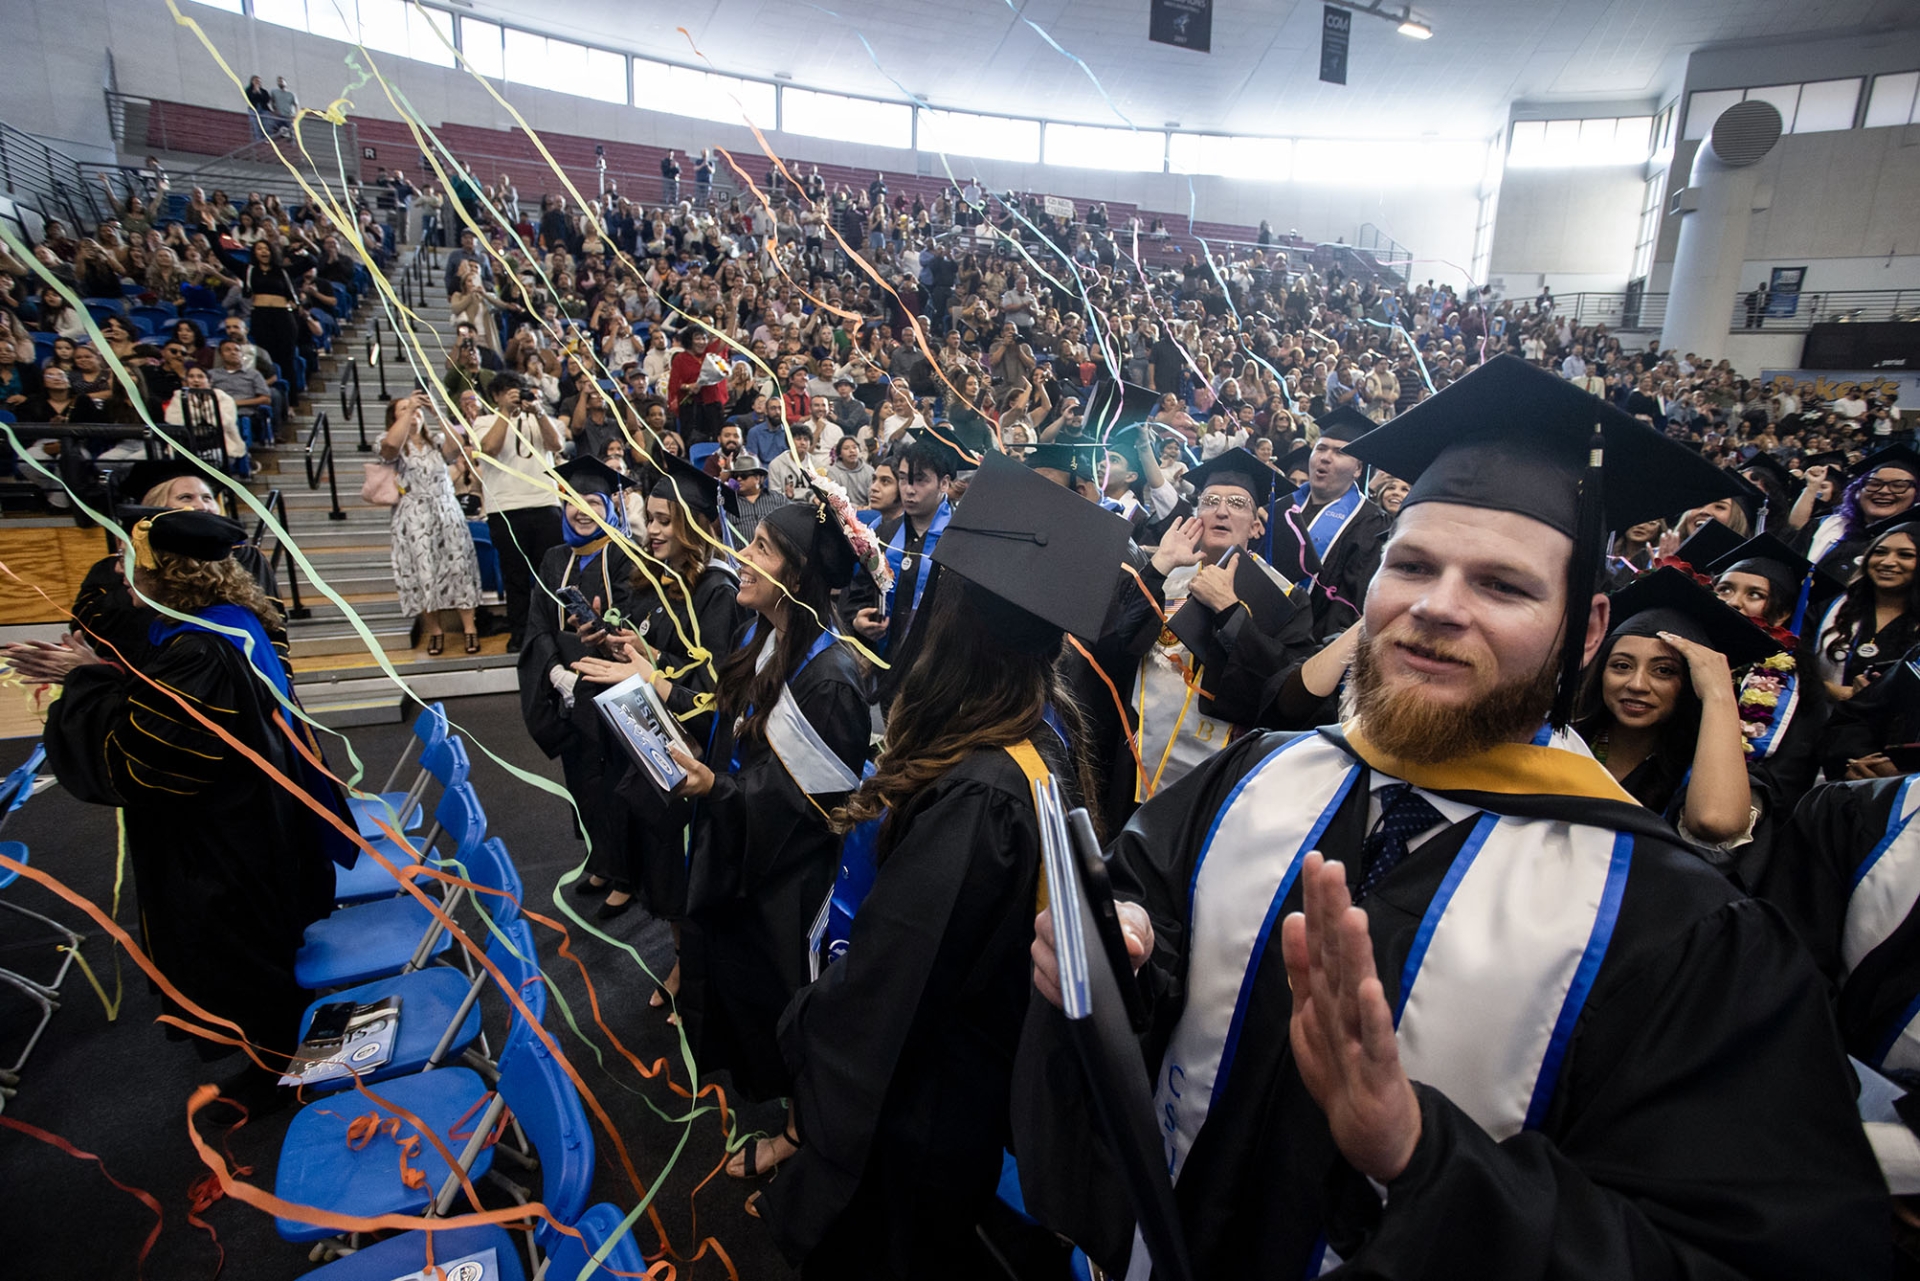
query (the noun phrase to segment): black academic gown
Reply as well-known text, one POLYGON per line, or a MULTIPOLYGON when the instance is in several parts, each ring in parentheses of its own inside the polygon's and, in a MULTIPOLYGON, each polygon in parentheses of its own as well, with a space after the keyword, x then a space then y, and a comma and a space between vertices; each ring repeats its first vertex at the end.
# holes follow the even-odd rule
MULTIPOLYGON (((652 589, 641 590, 634 599, 636 626, 645 641, 657 649, 660 667, 677 675, 666 703, 670 713, 680 717, 693 712, 699 695, 713 691, 717 665, 740 623, 737 576, 730 566, 712 563, 693 583, 690 608, 682 599, 664 604, 652 589), (713 659, 694 664, 688 655, 689 641, 715 651, 713 659)), ((637 887, 643 906, 655 918, 679 923, 686 915, 689 821, 699 803, 667 796, 640 770, 629 763, 617 789, 631 811, 628 832, 637 887)), ((682 732, 712 764, 718 718, 710 711, 680 721, 682 732)))
POLYGON ((1315 636, 1329 638, 1358 621, 1369 583, 1380 564, 1385 544, 1393 529, 1394 517, 1366 498, 1333 543, 1324 559, 1317 555, 1301 513, 1292 512, 1289 496, 1279 494, 1269 514, 1270 551, 1266 561, 1292 582, 1314 580, 1311 592, 1315 636))
POLYGON ((1791 922, 1833 987, 1836 1013, 1848 1052, 1865 1061, 1878 1062, 1882 1045, 1906 1022, 1908 1008, 1920 990, 1920 912, 1913 913, 1848 973, 1840 948, 1856 871, 1885 836, 1890 816, 1906 776, 1824 784, 1810 792, 1790 819, 1759 892, 1780 909, 1791 922))
MULTIPOLYGON (((1406 1278, 1781 1278, 1886 1276, 1891 1262, 1884 1187, 1854 1110, 1850 1080, 1819 976, 1772 907, 1743 897, 1684 847, 1659 818, 1636 806, 1555 796, 1486 798, 1454 792, 1462 802, 1635 832, 1637 839, 1616 929, 1574 1033, 1544 1125, 1497 1143, 1438 1091, 1416 1083, 1424 1130, 1410 1164, 1382 1198, 1337 1153, 1323 1115, 1300 1079, 1289 1045, 1291 999, 1276 928, 1256 966, 1232 1075, 1188 1155, 1176 1192, 1197 1277, 1302 1277, 1322 1233, 1347 1264, 1337 1275, 1406 1278)), ((1016 1069, 1013 1127, 1028 1211, 1077 1242, 1104 1268, 1125 1270, 1133 1220, 1057 1010, 1035 997, 1016 1069)), ((1147 905, 1158 940, 1140 983, 1152 1010, 1141 1070, 1156 1071, 1182 1010, 1190 884, 1211 823, 1235 786, 1275 746, 1271 735, 1250 735, 1143 806, 1113 846, 1115 894, 1147 905)), ((1391 1005, 1423 914, 1472 826, 1469 821, 1437 832, 1395 866, 1365 904, 1379 975, 1391 1005)), ((1368 795, 1358 781, 1318 844, 1359 879, 1368 795)), ((1297 886, 1282 911, 1299 910, 1297 886)))
MULTIPOLYGON (((897 837, 854 921, 847 952, 794 998, 780 1024, 780 1044, 793 1078, 794 1113, 803 1145, 768 1189, 766 1217, 783 1252, 810 1277, 986 1277, 994 1271, 973 1233, 995 1191, 1007 1142, 1011 1069, 1029 992, 1029 952, 1040 866, 1040 839, 1028 779, 1003 749, 976 750, 917 796, 895 819, 897 837)), ((1058 777, 1065 768, 1058 740, 1044 727, 1031 740, 1058 777)))
MULTIPOLYGON (((801 791, 764 739, 754 738, 735 747, 724 724, 710 760, 716 775, 694 814, 686 923, 682 935, 683 985, 677 1001, 694 1052, 704 1071, 729 1068, 740 1091, 752 1100, 786 1096, 792 1087, 776 1041, 776 1026, 792 995, 808 982, 808 930, 837 873, 842 838, 828 827, 826 814, 845 800, 844 794, 810 797, 801 791)), ((835 642, 788 680, 796 705, 831 752, 858 776, 871 736, 871 715, 861 671, 849 646, 835 642)))
MULTIPOLYGON (((123 808, 144 946, 163 974, 189 999, 242 1027, 250 1040, 267 1051, 292 1052, 300 1017, 310 997, 293 978, 294 959, 307 925, 331 912, 334 881, 329 844, 350 863, 335 829, 194 717, 204 715, 294 781, 303 778, 298 756, 273 716, 283 713, 271 689, 225 636, 186 630, 150 651, 139 668, 151 681, 107 663, 76 668, 50 710, 44 737, 50 767, 63 786, 80 800, 123 808)), ((323 785, 320 793, 344 816, 337 792, 323 785)), ((206 1058, 228 1051, 198 1041, 206 1058)))
POLYGON ((570 708, 549 679, 549 670, 601 652, 588 649, 568 623, 556 598, 561 587, 577 586, 590 604, 598 598, 600 614, 616 608, 624 616, 632 611, 631 563, 620 549, 608 543, 583 571, 574 548, 563 545, 549 549, 542 560, 517 665, 523 716, 531 737, 547 756, 561 759, 567 789, 579 811, 578 820, 590 841, 588 872, 611 880, 616 890, 632 890, 626 806, 614 795, 628 762, 624 751, 606 727, 592 699, 609 687, 581 679, 575 684, 570 708))
MULTIPOLYGON (((1258 722, 1268 684, 1278 674, 1310 657, 1318 648, 1315 617, 1305 591, 1297 586, 1288 597, 1295 610, 1277 632, 1268 634, 1255 625, 1245 607, 1209 616, 1210 629, 1227 661, 1215 672, 1202 671, 1201 688, 1196 694, 1194 714, 1224 724, 1223 739, 1258 722)), ((1112 627, 1115 653, 1125 657, 1115 686, 1127 700, 1127 734, 1138 731, 1138 685, 1140 664, 1163 637, 1162 614, 1168 614, 1165 590, 1166 578, 1145 557, 1139 568, 1139 584, 1125 574, 1118 611, 1112 627)), ((1109 773, 1111 827, 1116 830, 1133 810, 1139 767, 1122 738, 1109 773)))

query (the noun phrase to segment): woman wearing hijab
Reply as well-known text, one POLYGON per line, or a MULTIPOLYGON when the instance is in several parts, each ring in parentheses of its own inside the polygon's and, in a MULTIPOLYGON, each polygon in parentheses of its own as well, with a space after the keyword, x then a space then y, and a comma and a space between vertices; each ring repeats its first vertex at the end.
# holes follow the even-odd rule
POLYGON ((839 827, 878 821, 871 887, 821 979, 798 993, 781 1022, 781 1048, 794 1075, 793 1119, 799 1152, 767 1190, 765 1211, 781 1248, 806 1278, 976 1278, 997 1271, 975 1231, 993 1200, 1008 1142, 1012 1061, 1028 1003, 1031 930, 1040 883, 1041 843, 1034 784, 1051 778, 1069 807, 1085 803, 1094 790, 1080 716, 1055 668, 1067 632, 1097 637, 1110 605, 1112 569, 1128 544, 1128 522, 1000 455, 989 453, 933 558, 938 569, 902 660, 909 665, 889 717, 887 745, 873 773, 835 816, 839 827))
POLYGON ((615 794, 626 757, 605 728, 593 699, 607 687, 573 669, 572 664, 586 655, 600 654, 611 624, 620 624, 631 609, 631 563, 607 532, 627 533, 621 492, 630 482, 596 459, 582 457, 564 465, 553 473, 569 487, 562 524, 563 544, 548 551, 539 568, 518 665, 523 716, 534 741, 549 757, 559 757, 580 828, 590 843, 586 868, 623 894, 631 893, 632 873, 629 858, 625 807, 615 794), (567 608, 561 592, 576 588, 591 609, 591 619, 567 608))
POLYGON ((1731 849, 1750 840, 1758 815, 1748 774, 1732 669, 1764 659, 1781 648, 1768 632, 1726 606, 1684 571, 1665 566, 1612 595, 1615 626, 1589 668, 1575 729, 1614 779, 1647 808, 1669 815, 1683 836, 1701 845, 1731 849))

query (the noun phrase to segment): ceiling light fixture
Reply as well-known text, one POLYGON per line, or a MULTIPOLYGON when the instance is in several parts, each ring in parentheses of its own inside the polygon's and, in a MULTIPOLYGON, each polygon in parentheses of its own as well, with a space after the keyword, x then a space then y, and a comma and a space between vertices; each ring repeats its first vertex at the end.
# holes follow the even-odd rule
POLYGON ((1414 39, 1427 40, 1433 36, 1433 29, 1428 23, 1415 17, 1410 6, 1404 3, 1389 5, 1380 0, 1325 0, 1330 3, 1357 13, 1365 14, 1395 23, 1399 33, 1414 39))

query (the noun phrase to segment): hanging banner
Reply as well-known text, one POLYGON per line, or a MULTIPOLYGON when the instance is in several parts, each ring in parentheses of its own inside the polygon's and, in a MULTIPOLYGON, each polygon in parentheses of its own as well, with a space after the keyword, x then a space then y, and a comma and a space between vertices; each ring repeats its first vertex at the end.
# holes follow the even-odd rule
POLYGON ((1045 211, 1048 215, 1072 221, 1076 213, 1074 204, 1071 199, 1052 196, 1044 196, 1043 201, 1045 211))
POLYGON ((1856 395, 1869 400, 1884 400, 1891 394, 1896 394, 1903 408, 1920 403, 1920 371, 1901 370, 1865 371, 1844 371, 1797 369, 1763 369, 1761 383, 1771 391, 1812 384, 1812 400, 1824 403, 1832 400, 1856 395))
POLYGON ((1803 283, 1807 267, 1777 267, 1772 269, 1770 285, 1766 298, 1765 315, 1769 317, 1793 317, 1797 312, 1803 283))
POLYGON ((1323 10, 1323 22, 1321 60, 1319 77, 1320 81, 1344 85, 1347 81, 1347 67, 1352 18, 1352 11, 1328 4, 1323 10))
POLYGON ((1210 52, 1211 22, 1211 0, 1150 0, 1150 40, 1200 52, 1210 52))

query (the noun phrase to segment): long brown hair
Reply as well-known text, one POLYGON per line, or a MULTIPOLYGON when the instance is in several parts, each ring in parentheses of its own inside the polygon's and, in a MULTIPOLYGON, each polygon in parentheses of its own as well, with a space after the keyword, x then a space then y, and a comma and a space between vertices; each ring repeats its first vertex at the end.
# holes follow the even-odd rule
POLYGON ((780 552, 785 566, 779 582, 788 594, 786 625, 779 634, 774 657, 762 668, 756 663, 767 621, 762 617, 753 643, 735 648, 718 667, 715 694, 717 707, 723 716, 748 716, 735 737, 742 743, 763 739, 766 720, 785 682, 823 630, 823 622, 832 616, 831 591, 820 574, 807 563, 807 555, 776 523, 763 521, 759 527, 780 552))
POLYGON ((279 607, 264 594, 255 578, 232 557, 216 561, 202 561, 157 549, 153 552, 156 569, 138 571, 145 579, 137 585, 154 600, 187 614, 216 604, 236 604, 253 612, 270 632, 284 627, 285 623, 279 607))
MULTIPOLYGON (((658 575, 665 600, 685 601, 711 560, 711 544, 692 529, 687 508, 681 502, 669 500, 670 532, 680 548, 663 561, 647 556, 664 566, 664 572, 658 575)), ((637 590, 652 590, 652 584, 637 565, 631 579, 637 590)), ((731 637, 719 638, 698 638, 704 647, 711 649, 730 643, 731 637)), ((699 520, 706 533, 717 541, 719 535, 715 525, 702 516, 699 520)), ((644 542, 644 531, 640 540, 644 542)))
POLYGON ((981 590, 948 569, 914 627, 926 626, 925 646, 903 679, 888 715, 885 747, 873 773, 831 818, 840 831, 884 814, 875 856, 882 861, 893 851, 897 819, 918 795, 976 750, 1003 748, 1030 738, 1042 725, 1049 705, 1061 720, 1069 745, 1071 775, 1063 791, 1088 808, 1099 831, 1094 781, 1085 748, 1087 732, 1080 710, 1056 671, 1062 639, 1040 652, 1009 645, 990 608, 982 609, 981 590))

